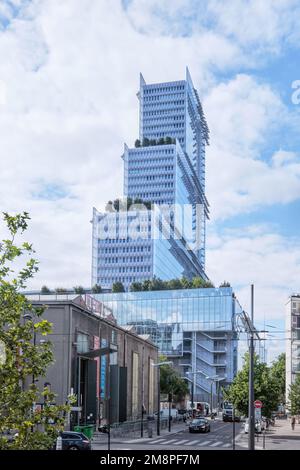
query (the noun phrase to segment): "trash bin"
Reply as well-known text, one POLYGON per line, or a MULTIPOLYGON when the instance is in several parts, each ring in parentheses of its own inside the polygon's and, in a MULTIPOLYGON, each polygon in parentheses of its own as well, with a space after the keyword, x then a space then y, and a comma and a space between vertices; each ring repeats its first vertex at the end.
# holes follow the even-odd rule
POLYGON ((84 434, 88 439, 92 439, 93 438, 94 430, 94 425, 83 425, 81 426, 75 426, 74 429, 75 432, 80 432, 84 434))

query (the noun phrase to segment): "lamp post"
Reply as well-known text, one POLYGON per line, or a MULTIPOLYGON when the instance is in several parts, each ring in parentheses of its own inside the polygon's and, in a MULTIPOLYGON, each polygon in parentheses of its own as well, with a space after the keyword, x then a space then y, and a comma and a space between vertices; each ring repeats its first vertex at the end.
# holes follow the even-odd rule
POLYGON ((255 450, 255 429, 254 406, 254 333, 253 329, 254 313, 254 286, 252 283, 251 288, 251 329, 250 333, 249 356, 249 386, 248 409, 249 428, 248 445, 248 450, 255 450))
MULTIPOLYGON (((88 358, 92 358, 99 357, 106 355, 108 356, 107 369, 108 378, 107 383, 107 424, 108 444, 108 452, 110 449, 111 444, 110 429, 111 422, 110 410, 111 406, 110 385, 110 354, 118 351, 118 347, 114 344, 109 342, 108 345, 94 350, 87 353, 84 353, 84 357, 88 358)), ((73 345, 77 345, 76 341, 73 345)))
MULTIPOLYGON (((220 377, 216 375, 214 376, 206 376, 207 381, 208 380, 211 380, 210 395, 210 399, 211 413, 213 413, 213 384, 215 381, 218 385, 218 395, 219 393, 219 382, 225 380, 225 377, 220 377)), ((219 398, 218 399, 219 401, 219 398)))
POLYGON ((161 435, 160 434, 160 367, 164 365, 171 365, 174 363, 171 361, 163 361, 165 362, 155 363, 157 364, 152 364, 153 367, 157 367, 157 379, 158 391, 158 395, 157 414, 158 414, 157 419, 157 436, 161 435))
POLYGON ((191 399, 192 415, 192 419, 194 416, 194 376, 198 375, 196 374, 202 374, 203 376, 203 372, 199 370, 193 372, 191 371, 189 371, 185 374, 189 375, 193 375, 193 377, 191 381, 191 399))

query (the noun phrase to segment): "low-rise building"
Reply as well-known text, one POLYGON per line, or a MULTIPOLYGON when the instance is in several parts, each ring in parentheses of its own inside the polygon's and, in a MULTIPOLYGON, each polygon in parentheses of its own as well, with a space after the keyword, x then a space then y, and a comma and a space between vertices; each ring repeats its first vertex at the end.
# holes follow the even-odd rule
POLYGON ((142 411, 147 414, 152 414, 157 407, 157 383, 154 365, 157 361, 158 355, 158 349, 152 342, 149 335, 138 335, 132 326, 121 327, 117 324, 112 311, 99 302, 87 295, 78 295, 27 295, 33 305, 47 305, 43 316, 53 324, 53 330, 50 336, 53 347, 55 362, 49 368, 46 377, 40 381, 39 385, 42 389, 45 383, 49 383, 51 388, 57 395, 57 404, 65 403, 71 393, 77 395, 77 403, 71 415, 71 427, 76 424, 105 424, 108 419, 108 410, 110 423, 122 422, 128 420, 133 420, 141 417, 142 411))

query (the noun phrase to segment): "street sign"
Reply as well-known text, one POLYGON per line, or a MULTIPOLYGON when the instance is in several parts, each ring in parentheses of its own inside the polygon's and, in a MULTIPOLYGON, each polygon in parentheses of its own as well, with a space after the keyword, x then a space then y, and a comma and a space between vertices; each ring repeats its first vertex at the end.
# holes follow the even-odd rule
POLYGON ((254 403, 254 407, 257 408, 262 408, 262 402, 259 400, 255 400, 254 403))
POLYGON ((255 420, 261 420, 261 408, 255 408, 255 420))

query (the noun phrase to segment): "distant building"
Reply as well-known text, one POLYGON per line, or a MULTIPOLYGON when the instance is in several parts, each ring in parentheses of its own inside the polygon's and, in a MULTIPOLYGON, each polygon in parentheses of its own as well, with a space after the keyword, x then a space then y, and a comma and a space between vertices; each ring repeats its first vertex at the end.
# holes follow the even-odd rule
POLYGON ((158 361, 158 351, 148 335, 138 335, 133 327, 127 326, 123 328, 117 324, 111 310, 98 301, 87 295, 27 295, 33 305, 48 305, 43 317, 53 323, 53 331, 50 336, 53 346, 55 361, 48 369, 47 376, 39 381, 41 389, 46 382, 51 384, 51 388, 57 395, 57 403, 61 404, 65 403, 69 394, 73 392, 77 397, 76 411, 72 412, 70 426, 80 423, 87 424, 102 424, 107 422, 108 398, 110 402, 110 421, 113 423, 140 418, 143 405, 145 413, 153 413, 157 408, 157 384, 154 364, 158 361), (111 348, 111 353, 104 353, 103 348, 111 348))
POLYGON ((238 346, 236 326, 236 318, 242 311, 241 307, 236 298, 231 287, 221 288, 185 289, 116 293, 96 294, 95 297, 107 307, 113 309, 114 314, 121 325, 133 325, 139 334, 149 334, 151 339, 158 347, 160 352, 173 361, 175 367, 179 372, 181 376, 186 377, 194 394, 194 400, 210 402, 212 390, 214 406, 216 406, 219 398, 220 386, 225 386, 231 383, 237 371, 237 352, 238 346))
POLYGON ((289 299, 286 305, 286 332, 287 336, 286 343, 286 399, 289 403, 288 397, 291 383, 294 383, 295 379, 300 373, 300 294, 293 294, 289 299))
POLYGON ((144 78, 140 75, 140 89, 138 94, 140 109, 139 144, 132 148, 125 145, 122 157, 124 164, 124 196, 145 203, 143 207, 117 213, 112 210, 104 213, 93 210, 92 263, 92 285, 98 284, 105 288, 110 288, 114 282, 122 282, 127 291, 132 282, 141 282, 155 276, 165 280, 182 277, 192 278, 196 276, 207 279, 205 272, 205 227, 209 212, 205 191, 205 149, 209 139, 209 132, 197 92, 187 68, 185 80, 151 84, 146 84, 144 78))

